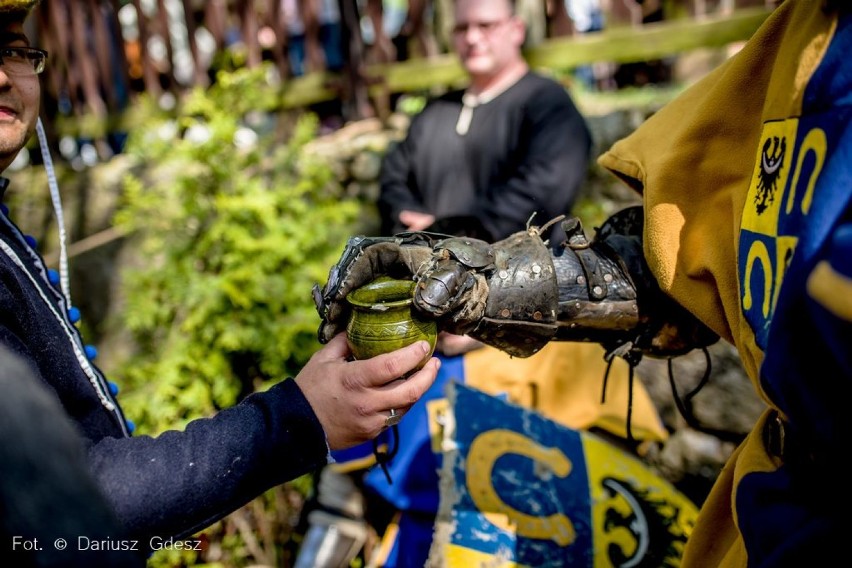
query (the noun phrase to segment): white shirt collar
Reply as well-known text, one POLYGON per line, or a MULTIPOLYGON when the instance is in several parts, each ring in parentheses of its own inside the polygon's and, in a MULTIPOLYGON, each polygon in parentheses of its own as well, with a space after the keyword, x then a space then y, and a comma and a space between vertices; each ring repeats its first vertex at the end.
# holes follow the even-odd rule
POLYGON ((506 81, 500 82, 485 90, 477 95, 467 91, 462 95, 462 105, 455 129, 458 135, 465 136, 468 132, 472 121, 474 109, 479 106, 490 102, 515 84, 528 72, 525 69, 524 73, 516 77, 509 77, 506 81))

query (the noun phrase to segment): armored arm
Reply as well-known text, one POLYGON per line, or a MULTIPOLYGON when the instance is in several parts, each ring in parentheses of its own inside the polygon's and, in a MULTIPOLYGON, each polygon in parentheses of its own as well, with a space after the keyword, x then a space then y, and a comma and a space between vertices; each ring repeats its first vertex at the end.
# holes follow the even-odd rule
POLYGON ((436 243, 431 265, 420 278, 414 305, 438 319, 441 328, 458 333, 464 333, 516 356, 528 357, 552 340, 597 342, 609 351, 622 356, 646 354, 660 357, 678 355, 714 342, 719 338, 687 311, 662 292, 647 267, 642 250, 642 210, 635 207, 626 209, 610 218, 597 232, 593 241, 587 239, 578 220, 574 217, 562 223, 569 238, 563 243, 549 251, 536 229, 532 228, 491 245, 474 239, 452 238, 436 243))
POLYGON ((535 228, 513 235, 492 245, 472 238, 450 238, 436 244, 431 267, 425 271, 415 291, 414 303, 420 309, 439 319, 439 327, 458 334, 466 334, 515 356, 526 357, 536 352, 555 336, 557 329, 558 288, 551 255, 535 228))
POLYGON ((561 249, 554 249, 553 256, 559 295, 557 340, 600 342, 608 351, 624 356, 632 351, 658 357, 674 356, 714 343, 719 337, 660 289, 645 260, 642 243, 643 221, 642 207, 626 208, 611 217, 597 231, 592 242, 587 239, 578 220, 574 217, 563 224, 567 238, 561 249))
POLYGON ((493 244, 477 239, 416 232, 381 238, 355 237, 349 241, 339 262, 331 269, 326 286, 314 290, 315 301, 322 320, 318 337, 324 342, 345 329, 348 313, 345 295, 381 274, 417 280, 414 302, 416 309, 437 320, 441 329, 467 335, 519 357, 530 357, 551 340, 596 342, 602 344, 610 353, 635 358, 643 354, 661 357, 678 355, 713 343, 719 338, 686 310, 661 291, 644 260, 642 244, 642 209, 634 206, 612 216, 589 241, 576 217, 562 223, 568 238, 550 251, 535 226, 493 244))

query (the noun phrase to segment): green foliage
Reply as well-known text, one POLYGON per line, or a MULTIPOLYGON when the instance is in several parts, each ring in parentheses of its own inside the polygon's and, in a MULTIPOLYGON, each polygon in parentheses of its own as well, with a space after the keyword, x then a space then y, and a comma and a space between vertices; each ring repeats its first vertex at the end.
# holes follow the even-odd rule
POLYGON ((218 81, 211 89, 194 91, 183 104, 176 119, 153 119, 135 130, 126 150, 144 163, 144 174, 126 178, 124 202, 116 216, 116 223, 134 235, 133 245, 142 260, 140 266, 122 274, 127 307, 123 315, 139 346, 140 354, 120 372, 125 385, 122 404, 144 433, 156 433, 235 404, 242 396, 296 373, 318 346, 316 332, 319 322, 310 294, 312 284, 326 280, 328 268, 336 261, 346 237, 353 233, 359 207, 356 201, 342 199, 343 191, 326 164, 311 159, 302 149, 316 135, 316 118, 305 114, 285 141, 274 135, 274 89, 267 87, 264 68, 219 74, 218 81))
MULTIPOLYGON (((122 292, 127 306, 122 315, 138 346, 138 354, 114 374, 122 377, 122 405, 142 433, 152 434, 184 426, 189 421, 235 404, 244 396, 295 374, 319 346, 315 336, 319 322, 310 293, 314 282, 324 282, 330 266, 337 260, 347 236, 356 232, 360 203, 347 197, 326 163, 313 159, 304 150, 317 131, 317 117, 304 113, 286 135, 278 134, 285 117, 274 113, 277 92, 267 84, 265 68, 218 74, 217 83, 207 90, 196 89, 183 103, 176 117, 168 118, 155 111, 137 125, 125 150, 142 164, 125 180, 123 201, 114 223, 133 237, 130 244, 138 257, 137 266, 122 273, 122 292)), ((207 530, 221 539, 217 551, 234 566, 250 563, 242 533, 238 538, 227 518, 207 530)), ((160 551, 147 561, 152 568, 197 565, 196 552, 160 551)), ((275 508, 261 499, 255 506, 274 512, 275 508)), ((290 485, 299 490, 299 479, 290 485)))
POLYGON ((412 117, 422 111, 425 106, 427 101, 427 97, 423 95, 416 95, 408 94, 401 97, 400 98, 397 104, 397 110, 412 117))

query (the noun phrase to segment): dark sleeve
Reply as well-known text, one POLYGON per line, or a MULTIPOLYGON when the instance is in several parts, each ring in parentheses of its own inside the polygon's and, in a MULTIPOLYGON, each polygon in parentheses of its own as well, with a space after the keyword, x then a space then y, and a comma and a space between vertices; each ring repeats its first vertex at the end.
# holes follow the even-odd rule
POLYGON ((156 437, 106 438, 89 448, 89 463, 117 513, 135 537, 146 540, 153 535, 185 537, 203 529, 274 486, 314 470, 327 462, 328 450, 323 430, 309 405, 294 380, 288 379, 265 392, 252 394, 239 404, 212 417, 191 422, 184 431, 168 431, 156 437))
MULTIPOLYGON (((546 216, 568 214, 576 199, 589 166, 591 146, 591 137, 584 119, 563 87, 555 83, 550 88, 533 92, 526 103, 525 118, 522 135, 526 142, 519 146, 518 164, 514 174, 504 184, 490 187, 479 199, 474 210, 495 241, 524 228, 532 211, 543 211, 546 216)), ((533 221, 534 225, 542 225, 551 220, 538 215, 533 221)))
POLYGON ((413 170, 414 150, 418 141, 418 123, 424 117, 422 113, 413 118, 406 137, 391 147, 386 154, 382 162, 380 173, 380 192, 378 202, 378 209, 381 221, 381 235, 391 235, 408 229, 398 221, 401 210, 424 211, 424 206, 417 193, 417 186, 413 170))

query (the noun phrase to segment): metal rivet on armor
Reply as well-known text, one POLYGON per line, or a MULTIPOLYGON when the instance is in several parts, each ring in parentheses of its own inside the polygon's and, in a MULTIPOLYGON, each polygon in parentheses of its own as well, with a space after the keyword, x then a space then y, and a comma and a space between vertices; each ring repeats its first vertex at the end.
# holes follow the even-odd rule
POLYGON ((538 264, 532 266, 532 272, 538 274, 541 272, 541 268, 538 264))
POLYGON ((581 305, 579 301, 578 300, 575 304, 575 306, 578 310, 581 306, 581 305))
POLYGON ((602 288, 599 286, 594 286, 593 289, 594 294, 597 295, 602 293, 602 288))
POLYGON ((540 311, 537 311, 533 313, 533 319, 537 321, 542 319, 542 315, 540 311))
POLYGON ((576 322, 571 322, 573 323, 570 323, 569 327, 574 328, 578 327, 577 326, 576 322))
POLYGON ((507 318, 511 315, 511 311, 507 308, 503 308, 505 309, 501 310, 500 315, 505 318, 507 318))
POLYGON ((467 240, 465 241, 464 242, 465 245, 470 245, 471 243, 472 242, 467 240))
POLYGON ((607 281, 607 283, 611 282, 613 278, 612 275, 607 273, 608 274, 604 274, 603 278, 606 283, 607 281))
POLYGON ((509 276, 508 271, 504 270, 501 270, 499 273, 499 277, 502 279, 505 279, 509 276))
POLYGON ((576 280, 577 283, 583 285, 581 284, 585 284, 585 278, 582 276, 578 276, 576 280))
POLYGON ((461 254, 460 257, 463 261, 469 261, 469 256, 466 254, 461 254))

